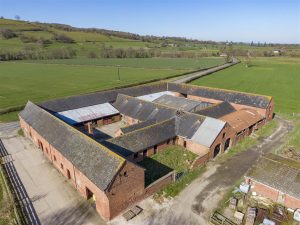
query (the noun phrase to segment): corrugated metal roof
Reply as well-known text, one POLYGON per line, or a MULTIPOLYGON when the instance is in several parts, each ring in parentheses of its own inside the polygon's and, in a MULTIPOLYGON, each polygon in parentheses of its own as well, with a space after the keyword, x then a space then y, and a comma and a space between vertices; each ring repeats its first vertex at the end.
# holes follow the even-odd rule
POLYGON ((207 147, 210 147, 213 143, 225 125, 225 122, 224 122, 220 120, 208 117, 207 117, 192 137, 191 139, 198 143, 207 147))
POLYGON ((154 93, 146 95, 144 95, 137 97, 138 99, 151 102, 155 100, 164 95, 171 95, 175 96, 176 95, 172 92, 168 91, 164 91, 162 92, 154 93))
POLYGON ((120 112, 109 103, 103 103, 105 104, 100 104, 71 110, 55 113, 56 116, 60 118, 66 122, 70 124, 74 124, 92 120, 103 117, 112 115, 117 114, 120 112))
POLYGON ((202 109, 212 105, 211 103, 198 101, 189 99, 187 98, 174 96, 165 94, 158 98, 153 101, 153 102, 161 104, 168 106, 186 111, 192 112, 193 111, 202 109))

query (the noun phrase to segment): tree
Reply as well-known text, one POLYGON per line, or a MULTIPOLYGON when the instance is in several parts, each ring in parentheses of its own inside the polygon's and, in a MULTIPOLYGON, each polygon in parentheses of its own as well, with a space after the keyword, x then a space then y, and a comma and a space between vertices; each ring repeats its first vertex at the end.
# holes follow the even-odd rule
POLYGON ((92 51, 88 53, 88 58, 98 58, 98 55, 93 51, 92 51))
POLYGON ((8 39, 13 38, 17 36, 14 32, 9 29, 1 29, 0 32, 3 37, 3 38, 8 39))
POLYGON ((63 34, 55 34, 54 36, 54 40, 59 41, 57 42, 70 43, 74 43, 75 41, 71 38, 63 34))

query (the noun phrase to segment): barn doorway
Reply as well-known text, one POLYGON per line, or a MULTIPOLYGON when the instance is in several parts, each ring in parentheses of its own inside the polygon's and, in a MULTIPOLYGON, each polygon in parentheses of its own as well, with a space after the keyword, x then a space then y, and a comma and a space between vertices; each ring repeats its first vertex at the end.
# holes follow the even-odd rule
POLYGON ((225 151, 230 147, 231 143, 231 139, 229 138, 225 141, 224 150, 225 151))
POLYGON ((91 203, 92 207, 96 208, 96 202, 95 204, 96 200, 94 194, 91 190, 86 187, 86 196, 87 200, 91 203))
POLYGON ((220 153, 221 145, 222 144, 218 144, 215 148, 214 150, 214 154, 213 158, 214 158, 220 153))
POLYGON ((70 181, 71 178, 71 175, 69 170, 67 168, 67 177, 70 181))

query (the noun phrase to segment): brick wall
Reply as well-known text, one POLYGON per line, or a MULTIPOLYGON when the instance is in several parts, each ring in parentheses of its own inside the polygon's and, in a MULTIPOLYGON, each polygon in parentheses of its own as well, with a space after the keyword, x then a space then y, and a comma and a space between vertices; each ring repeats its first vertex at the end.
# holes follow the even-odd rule
POLYGON ((191 169, 194 169, 198 167, 206 164, 209 160, 209 153, 206 153, 208 154, 201 155, 196 158, 193 162, 191 166, 191 169))
POLYGON ((108 192, 104 192, 95 185, 58 151, 45 140, 33 129, 29 126, 20 118, 20 123, 25 135, 33 140, 36 146, 43 150, 43 152, 47 158, 51 161, 57 170, 64 175, 83 197, 87 198, 87 189, 91 191, 94 195, 95 202, 97 211, 103 219, 107 220, 111 219, 123 210, 135 200, 133 199, 141 198, 144 193, 144 169, 132 163, 127 163, 117 175, 108 192))
MULTIPOLYGON (((253 191, 257 193, 259 195, 270 199, 275 202, 279 202, 280 191, 263 184, 262 183, 251 180, 250 182, 251 184, 251 191, 253 191)), ((300 208, 300 200, 285 193, 281 193, 281 194, 285 195, 283 204, 288 208, 295 209, 293 210, 300 208)), ((246 182, 248 183, 249 182, 249 178, 246 178, 246 182)))
POLYGON ((288 195, 286 195, 285 199, 285 203, 284 203, 286 207, 291 208, 295 210, 295 209, 299 209, 300 207, 300 199, 298 199, 288 195))
POLYGON ((144 191, 145 193, 144 184, 144 169, 126 160, 126 163, 120 171, 116 176, 110 187, 107 191, 107 196, 109 200, 110 218, 112 218, 116 216, 128 207, 137 201, 144 197, 144 191))

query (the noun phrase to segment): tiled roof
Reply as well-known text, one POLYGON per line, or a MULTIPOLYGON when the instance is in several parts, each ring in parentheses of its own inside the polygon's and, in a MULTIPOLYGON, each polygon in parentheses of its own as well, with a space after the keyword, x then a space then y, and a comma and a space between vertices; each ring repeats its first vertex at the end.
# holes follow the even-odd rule
POLYGON ((226 115, 220 118, 222 120, 228 122, 229 125, 237 132, 239 132, 251 126, 264 119, 265 118, 256 111, 252 109, 249 109, 245 108, 226 115))
POLYGON ((263 157, 250 169, 246 175, 249 178, 266 185, 271 187, 280 191, 296 198, 300 199, 300 163, 272 154, 263 157))
POLYGON ((223 102, 218 104, 210 106, 201 110, 194 112, 195 113, 200 115, 207 116, 215 118, 220 118, 226 115, 236 111, 232 105, 228 102, 223 102))
POLYGON ((190 95, 199 96, 223 101, 227 101, 231 103, 233 103, 262 108, 267 108, 271 100, 271 97, 267 96, 259 95, 228 90, 213 88, 206 87, 186 84, 184 84, 168 83, 168 90, 170 91, 177 92, 190 95))
POLYGON ((102 190, 105 190, 113 179, 116 174, 125 161, 125 159, 103 146, 74 128, 52 115, 38 106, 30 102, 28 102, 24 110, 18 115, 56 149, 92 182, 102 190))

